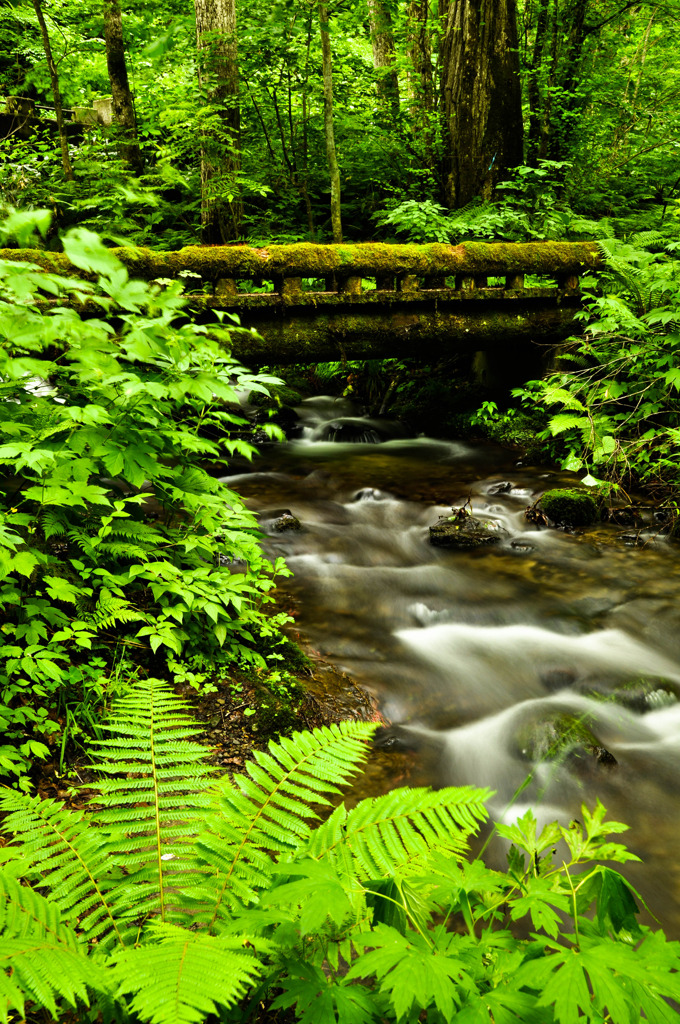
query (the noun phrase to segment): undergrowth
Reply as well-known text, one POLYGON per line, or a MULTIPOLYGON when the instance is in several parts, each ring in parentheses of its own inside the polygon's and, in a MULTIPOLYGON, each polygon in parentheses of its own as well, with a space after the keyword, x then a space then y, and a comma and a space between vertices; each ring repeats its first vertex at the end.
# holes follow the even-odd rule
POLYGON ((604 807, 582 808, 581 821, 546 825, 540 833, 530 810, 513 824, 495 826, 509 846, 507 871, 496 871, 469 856, 468 841, 486 819, 487 791, 468 786, 441 790, 399 789, 348 808, 337 798, 364 763, 375 725, 354 721, 293 735, 258 751, 242 776, 213 781, 186 707, 164 682, 148 678, 117 703, 95 750, 101 781, 91 803, 79 811, 8 789, 0 798, 7 841, 0 860, 0 1021, 39 1012, 155 1024, 198 1024, 211 1014, 227 1024, 257 1021, 262 1009, 290 1008, 302 1024, 450 1024, 516 1024, 520 1022, 625 1024, 644 1019, 668 1024, 679 1017, 668 1001, 680 999, 680 945, 637 922, 639 896, 618 872, 604 863, 637 859, 612 838, 626 826, 606 820, 604 807))
MULTIPOLYGON (((242 432, 247 423, 237 411, 239 392, 263 392, 279 379, 249 373, 229 356, 229 332, 225 324, 199 325, 188 318, 180 285, 130 281, 126 270, 95 235, 81 228, 63 235, 63 247, 71 262, 90 276, 88 281, 46 273, 29 263, 0 261, 0 465, 2 474, 0 500, 0 774, 23 780, 35 759, 95 726, 104 705, 137 674, 169 674, 168 657, 179 659, 199 651, 205 665, 225 665, 240 658, 265 666, 256 645, 275 632, 286 617, 265 615, 276 577, 288 573, 281 559, 272 565, 262 554, 256 520, 235 493, 209 475, 205 467, 238 455, 251 459, 254 449, 242 432)), ((20 236, 23 245, 34 228, 49 229, 49 214, 14 213, 0 227, 0 237, 20 236)))

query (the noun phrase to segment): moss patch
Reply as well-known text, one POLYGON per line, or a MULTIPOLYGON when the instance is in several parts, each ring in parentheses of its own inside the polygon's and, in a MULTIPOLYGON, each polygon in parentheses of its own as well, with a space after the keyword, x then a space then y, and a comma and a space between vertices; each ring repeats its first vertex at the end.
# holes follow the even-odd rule
MULTIPOLYGON (((112 253, 127 267, 132 275, 144 278, 175 277, 182 270, 198 274, 205 280, 291 277, 324 278, 337 273, 340 277, 412 274, 420 276, 470 274, 498 276, 521 272, 548 275, 578 274, 584 270, 601 268, 602 262, 597 244, 589 242, 494 243, 468 242, 455 246, 435 243, 426 245, 398 245, 379 243, 363 243, 340 245, 318 245, 310 243, 274 245, 259 249, 248 246, 190 246, 178 251, 160 252, 147 248, 121 247, 112 249, 112 253)), ((0 259, 31 261, 45 269, 84 276, 62 255, 36 250, 1 249, 0 259)))
POLYGON ((538 504, 541 510, 554 524, 574 527, 591 525, 599 520, 599 512, 597 504, 592 495, 585 491, 574 489, 554 489, 543 493, 538 504))

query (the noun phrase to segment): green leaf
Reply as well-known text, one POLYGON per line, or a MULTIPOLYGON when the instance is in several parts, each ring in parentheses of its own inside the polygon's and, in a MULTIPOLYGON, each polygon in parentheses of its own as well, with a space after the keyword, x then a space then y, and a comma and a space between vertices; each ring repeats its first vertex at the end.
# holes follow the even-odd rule
POLYGON ((113 253, 105 247, 98 235, 84 228, 73 228, 62 237, 64 252, 72 264, 80 269, 94 273, 109 276, 119 272, 124 269, 121 263, 113 253))
POLYGON ((605 866, 599 866, 598 870, 602 879, 597 905, 597 919, 599 927, 603 928, 605 920, 608 917, 615 932, 619 932, 623 930, 632 934, 640 933, 640 927, 636 916, 639 910, 629 886, 623 877, 616 871, 605 866))

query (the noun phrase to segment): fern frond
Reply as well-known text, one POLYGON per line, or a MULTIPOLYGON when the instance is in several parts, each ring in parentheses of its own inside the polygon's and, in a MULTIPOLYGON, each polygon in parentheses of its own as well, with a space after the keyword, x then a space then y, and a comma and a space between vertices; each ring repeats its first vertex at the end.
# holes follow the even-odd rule
POLYGON ((93 741, 99 752, 98 770, 108 776, 99 786, 97 819, 105 834, 108 856, 126 872, 126 882, 117 889, 120 904, 124 894, 127 919, 158 913, 164 919, 173 908, 173 897, 178 888, 190 887, 200 876, 195 871, 192 843, 208 805, 206 791, 211 786, 213 769, 205 763, 206 748, 190 739, 200 730, 188 713, 186 703, 176 696, 167 683, 154 679, 140 680, 132 692, 114 703, 109 721, 102 727, 112 735, 110 739, 93 741))
POLYGON ((103 990, 107 984, 101 967, 87 956, 87 950, 79 941, 76 933, 63 922, 56 906, 30 888, 21 884, 12 876, 3 871, 0 875, 0 1023, 7 1024, 9 1011, 13 1008, 24 1016, 24 1000, 28 999, 56 1015, 56 999, 63 999, 75 1007, 79 998, 88 1005, 88 988, 103 990))
POLYGON ((94 610, 90 612, 81 612, 81 617, 83 621, 97 629, 108 629, 118 624, 134 621, 139 621, 145 618, 127 599, 115 596, 107 588, 102 588, 94 610))
POLYGON ((109 877, 111 863, 98 830, 91 827, 83 812, 70 809, 51 799, 42 799, 7 789, 0 797, 0 810, 5 814, 4 829, 15 836, 10 853, 18 861, 27 861, 40 878, 40 886, 48 889, 61 917, 67 920, 78 918, 81 929, 105 947, 117 942, 123 944, 123 938, 116 922, 116 901, 110 893, 112 883, 109 877))
POLYGON ((308 842, 311 832, 311 821, 317 817, 313 805, 329 805, 329 795, 338 794, 366 758, 368 743, 377 726, 363 722, 344 722, 270 742, 268 753, 254 752, 255 763, 247 766, 248 776, 238 776, 233 783, 224 780, 217 786, 215 811, 206 830, 197 839, 197 850, 200 857, 219 873, 216 884, 220 887, 212 920, 221 912, 223 903, 231 909, 254 902, 258 890, 269 883, 274 859, 292 855, 308 842))
POLYGON ((117 956, 113 973, 118 986, 117 996, 132 994, 131 1009, 143 1020, 155 1024, 201 1024, 209 1015, 218 1013, 218 1007, 228 1008, 245 995, 262 968, 261 962, 244 948, 248 939, 244 936, 220 938, 167 926, 153 929, 159 941, 154 944, 124 951, 117 956))
POLYGON ((48 510, 44 512, 42 519, 42 523, 45 539, 49 539, 54 536, 58 536, 63 535, 66 531, 67 519, 63 510, 48 510))
POLYGON ((643 248, 647 248, 651 246, 665 246, 667 239, 662 233, 657 230, 646 230, 648 231, 637 232, 633 233, 630 237, 631 242, 636 246, 643 248))
POLYGON ((451 787, 434 792, 424 788, 396 790, 382 796, 363 800, 349 812, 341 805, 329 819, 315 830, 302 853, 317 860, 324 858, 332 862, 340 873, 380 879, 402 872, 410 866, 421 866, 435 848, 443 854, 465 855, 468 838, 488 816, 484 802, 492 795, 490 791, 466 786, 451 787))

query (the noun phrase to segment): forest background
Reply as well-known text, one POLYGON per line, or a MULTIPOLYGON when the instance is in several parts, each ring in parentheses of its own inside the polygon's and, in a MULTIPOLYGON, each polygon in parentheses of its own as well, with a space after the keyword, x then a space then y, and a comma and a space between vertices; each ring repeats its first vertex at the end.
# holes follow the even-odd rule
MULTIPOLYGON (((3 837, 0 852, 0 1019, 62 1017, 192 1024, 215 1012, 223 1022, 291 1019, 332 1024, 481 1022, 678 1021, 680 947, 637 921, 641 898, 605 861, 625 862, 633 856, 609 838, 626 827, 584 807, 581 822, 538 828, 532 812, 496 830, 511 844, 508 872, 492 871, 468 855, 467 840, 485 820, 488 793, 473 788, 397 791, 348 809, 337 798, 365 758, 375 725, 357 722, 283 738, 255 756, 240 777, 215 782, 177 686, 224 694, 252 715, 282 696, 294 710, 299 696, 280 631, 288 616, 269 613, 276 580, 289 570, 263 556, 256 520, 213 471, 255 452, 238 395, 264 396, 278 381, 240 368, 229 356, 229 325, 196 323, 188 314, 181 281, 133 281, 108 246, 296 242, 599 239, 607 271, 584 285, 583 329, 565 349, 561 369, 518 389, 507 409, 488 401, 468 412, 467 426, 513 441, 530 438, 534 456, 560 461, 603 497, 624 502, 631 484, 655 490, 672 528, 678 517, 680 238, 678 0, 378 0, 305 3, 300 0, 5 0, 0 7, 0 93, 6 97, 0 168, 3 244, 63 250, 80 277, 46 273, 28 259, 0 259, 0 465, 0 704, 3 837), (77 746, 94 740, 96 766, 86 776, 96 795, 70 794, 72 806, 30 795, 47 758, 61 786, 77 746), (338 805, 319 826, 313 820, 323 804, 338 805)), ((378 397, 428 385, 417 371, 387 363, 352 369, 379 378, 378 397)), ((441 390, 448 366, 428 375, 441 390)))
POLYGON ((12 0, 0 12, 0 92, 54 106, 53 86, 58 79, 69 141, 66 166, 54 132, 21 139, 16 131, 3 142, 2 199, 14 205, 44 205, 55 213, 51 232, 79 223, 132 242, 173 249, 198 240, 203 195, 203 242, 340 240, 331 218, 331 191, 341 202, 342 231, 347 239, 458 240, 465 237, 510 238, 604 235, 675 225, 677 212, 678 72, 674 42, 680 10, 675 0, 618 3, 613 0, 520 0, 469 4, 426 0, 323 3, 208 0, 121 5, 115 0, 12 0), (113 95, 113 127, 79 130, 68 124, 69 112, 113 95), (36 10, 51 41, 55 76, 50 73, 36 10), (493 209, 483 206, 500 182, 493 209), (501 214, 511 199, 515 216, 501 214), (465 216, 445 216, 463 207, 465 216))

